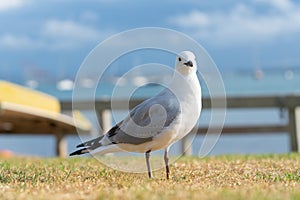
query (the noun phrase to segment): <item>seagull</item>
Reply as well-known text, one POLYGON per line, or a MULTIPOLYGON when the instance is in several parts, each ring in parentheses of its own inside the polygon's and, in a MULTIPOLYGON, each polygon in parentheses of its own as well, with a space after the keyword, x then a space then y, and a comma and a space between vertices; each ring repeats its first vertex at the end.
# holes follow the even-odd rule
POLYGON ((197 65, 195 55, 189 51, 183 51, 176 57, 174 74, 168 86, 157 95, 144 101, 132 109, 127 117, 113 127, 105 134, 99 137, 81 144, 77 145, 78 150, 70 154, 70 156, 83 154, 97 151, 97 155, 102 155, 107 153, 120 152, 132 152, 145 153, 146 162, 149 178, 153 178, 150 162, 150 152, 162 149, 164 149, 164 157, 166 173, 166 178, 169 179, 170 170, 169 169, 169 161, 168 152, 171 145, 188 134, 197 123, 202 107, 202 97, 200 84, 196 74, 197 70, 197 65))

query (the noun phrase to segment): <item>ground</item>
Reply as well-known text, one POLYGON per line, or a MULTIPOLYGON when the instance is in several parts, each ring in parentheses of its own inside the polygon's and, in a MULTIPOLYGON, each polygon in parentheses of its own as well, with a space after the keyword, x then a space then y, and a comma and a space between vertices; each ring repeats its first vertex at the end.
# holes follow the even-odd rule
MULTIPOLYGON (((166 180, 164 170, 155 171, 155 179, 148 179, 146 173, 138 174, 121 172, 107 167, 94 158, 88 157, 67 158, 63 159, 59 158, 26 158, 22 157, 0 158, 0 199, 229 199, 300 199, 300 154, 287 154, 289 155, 223 156, 201 158, 195 157, 182 157, 171 165, 171 176, 170 180, 166 180)), ((146 164, 141 160, 137 159, 136 163, 141 162, 141 166, 146 164)))

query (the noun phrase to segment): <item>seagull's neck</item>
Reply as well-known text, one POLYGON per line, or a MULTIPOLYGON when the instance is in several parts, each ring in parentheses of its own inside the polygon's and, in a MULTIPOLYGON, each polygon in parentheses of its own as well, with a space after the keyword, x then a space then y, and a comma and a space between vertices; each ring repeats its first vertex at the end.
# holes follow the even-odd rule
POLYGON ((195 86, 196 88, 199 87, 200 87, 198 79, 196 73, 191 73, 187 75, 183 75, 179 73, 174 73, 173 77, 169 85, 172 90, 176 90, 177 92, 178 88, 180 90, 185 88, 186 87, 191 87, 195 86))
POLYGON ((199 81, 197 76, 196 73, 191 73, 187 75, 182 75, 178 73, 174 73, 174 75, 171 82, 170 83, 169 88, 179 99, 196 98, 195 100, 200 102, 201 100, 201 89, 199 81))

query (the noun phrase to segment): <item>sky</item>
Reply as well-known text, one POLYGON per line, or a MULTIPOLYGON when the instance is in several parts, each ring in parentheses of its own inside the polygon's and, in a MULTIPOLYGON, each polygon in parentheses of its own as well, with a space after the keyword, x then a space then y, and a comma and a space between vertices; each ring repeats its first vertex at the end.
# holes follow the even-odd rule
POLYGON ((46 80, 69 78, 74 78, 78 69, 86 56, 95 46, 107 38, 120 32, 135 28, 148 27, 162 27, 179 31, 193 38, 205 48, 222 72, 230 71, 251 70, 259 68, 266 69, 277 69, 300 68, 300 2, 288 0, 252 0, 238 1, 232 0, 220 1, 216 0, 206 1, 202 0, 156 1, 123 0, 10 0, 0 0, 0 78, 20 82, 33 77, 46 80))

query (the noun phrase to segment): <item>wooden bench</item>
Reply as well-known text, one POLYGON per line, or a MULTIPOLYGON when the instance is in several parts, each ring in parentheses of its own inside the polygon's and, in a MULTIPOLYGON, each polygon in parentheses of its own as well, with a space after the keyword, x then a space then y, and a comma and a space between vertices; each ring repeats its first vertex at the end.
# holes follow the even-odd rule
POLYGON ((46 94, 39 92, 14 84, 4 81, 0 81, 0 133, 5 134, 50 134, 56 136, 56 155, 63 157, 67 155, 67 145, 64 136, 71 134, 77 134, 77 131, 87 134, 91 132, 91 123, 86 119, 77 111, 73 111, 73 117, 60 113, 60 102, 55 98, 46 94))

